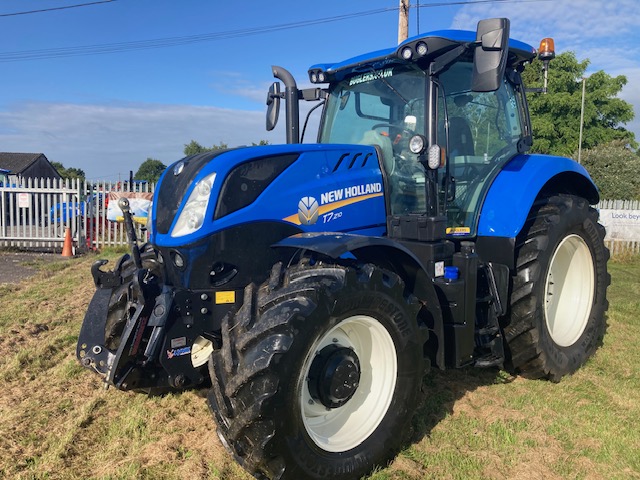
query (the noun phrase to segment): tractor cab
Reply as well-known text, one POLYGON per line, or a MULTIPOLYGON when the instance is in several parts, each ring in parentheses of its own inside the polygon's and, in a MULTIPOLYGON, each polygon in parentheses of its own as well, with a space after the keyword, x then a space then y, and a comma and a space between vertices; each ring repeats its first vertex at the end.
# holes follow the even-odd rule
POLYGON ((409 39, 394 49, 376 52, 339 63, 315 65, 309 71, 311 83, 329 83, 323 92, 325 102, 318 139, 319 143, 372 145, 376 148, 385 180, 388 216, 402 216, 427 213, 431 217, 446 216, 446 234, 454 236, 476 236, 480 208, 491 182, 512 157, 527 150, 532 143, 529 117, 519 71, 535 57, 535 49, 521 42, 508 39, 508 22, 505 18, 481 21, 477 33, 451 30, 433 32, 409 39))

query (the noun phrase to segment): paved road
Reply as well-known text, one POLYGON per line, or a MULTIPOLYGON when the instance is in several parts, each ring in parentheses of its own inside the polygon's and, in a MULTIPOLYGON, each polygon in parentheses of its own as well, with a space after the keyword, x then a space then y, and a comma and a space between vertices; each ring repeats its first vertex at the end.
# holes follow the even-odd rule
POLYGON ((28 263, 35 261, 59 261, 64 260, 59 254, 45 253, 13 252, 11 251, 0 251, 0 284, 7 283, 17 283, 37 273, 37 269, 28 266, 28 263))

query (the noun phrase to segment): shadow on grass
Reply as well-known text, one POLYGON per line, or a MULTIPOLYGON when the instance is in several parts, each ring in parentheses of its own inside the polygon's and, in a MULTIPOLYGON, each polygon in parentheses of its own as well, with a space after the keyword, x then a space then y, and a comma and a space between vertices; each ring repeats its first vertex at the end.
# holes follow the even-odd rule
POLYGON ((412 420, 412 434, 409 443, 415 443, 420 441, 426 436, 443 420, 449 415, 453 413, 455 403, 468 393, 473 391, 480 387, 512 382, 516 377, 496 368, 482 369, 471 367, 460 369, 448 369, 444 371, 433 369, 424 377, 418 406, 412 420))

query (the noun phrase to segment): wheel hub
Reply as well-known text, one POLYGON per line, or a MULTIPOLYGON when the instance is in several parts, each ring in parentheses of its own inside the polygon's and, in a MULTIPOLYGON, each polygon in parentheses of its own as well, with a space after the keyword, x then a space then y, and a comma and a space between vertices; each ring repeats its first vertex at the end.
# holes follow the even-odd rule
POLYGON ((309 393, 314 400, 318 401, 327 408, 332 409, 340 407, 347 403, 358 389, 361 373, 359 359, 352 349, 333 344, 325 347, 317 354, 312 363, 309 372, 309 393))

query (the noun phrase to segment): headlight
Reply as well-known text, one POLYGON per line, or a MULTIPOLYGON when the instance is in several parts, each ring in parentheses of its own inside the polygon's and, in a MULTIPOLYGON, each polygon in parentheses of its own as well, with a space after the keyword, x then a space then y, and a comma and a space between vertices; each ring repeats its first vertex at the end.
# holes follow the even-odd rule
POLYGON ((178 218, 178 219, 171 233, 171 237, 180 237, 195 232, 203 225, 210 197, 212 185, 215 179, 216 173, 212 173, 198 182, 195 186, 178 218))
POLYGON ((406 60, 410 60, 412 58, 413 54, 412 49, 408 46, 407 45, 401 52, 402 58, 406 60))
POLYGON ((419 155, 425 151, 427 142, 426 138, 419 134, 412 137, 409 142, 409 150, 413 153, 419 155))

